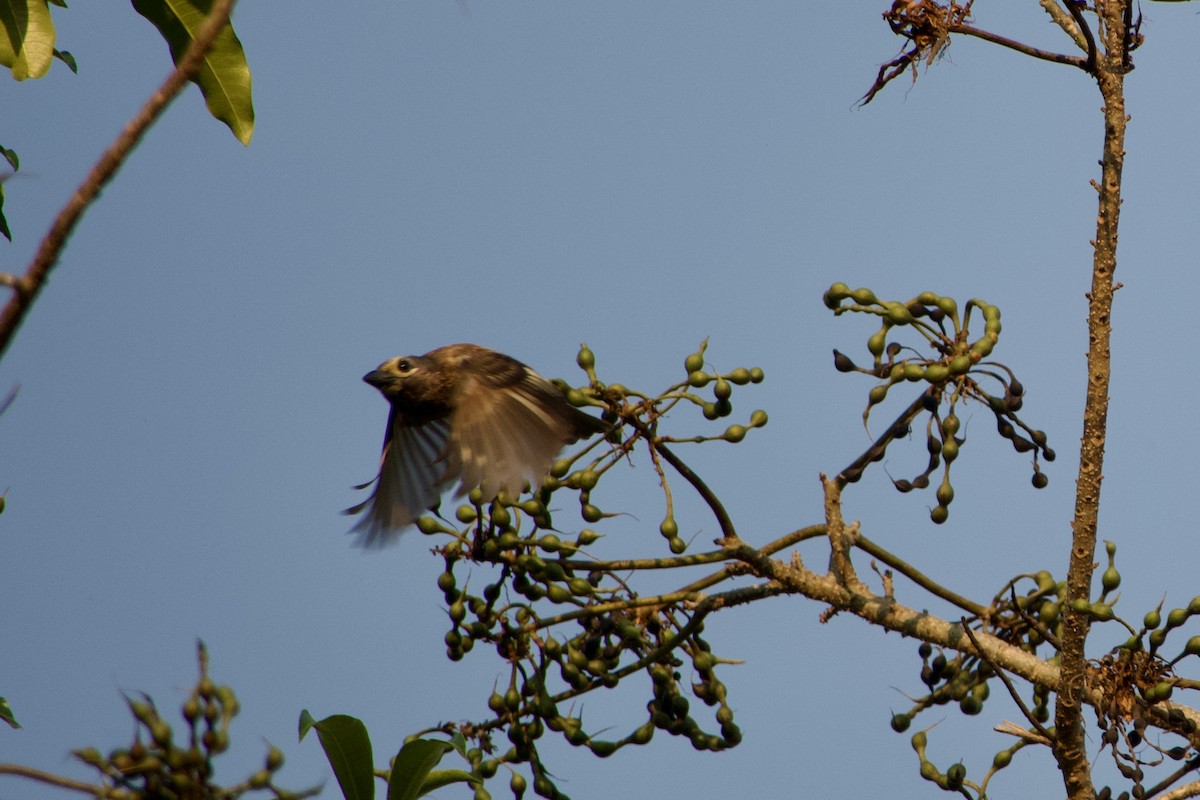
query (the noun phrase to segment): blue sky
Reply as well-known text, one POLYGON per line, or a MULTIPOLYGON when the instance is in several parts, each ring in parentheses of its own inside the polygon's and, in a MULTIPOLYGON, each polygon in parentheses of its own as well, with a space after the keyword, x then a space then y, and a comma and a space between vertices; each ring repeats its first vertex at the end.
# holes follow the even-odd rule
MULTIPOLYGON (((445 618, 428 541, 412 533, 382 554, 355 550, 340 512, 375 467, 387 406, 359 377, 387 357, 476 341, 578 383, 575 350, 588 341, 605 379, 652 391, 680 379, 683 359, 706 336, 714 367, 762 366, 767 381, 734 394, 739 415, 764 407, 772 422, 738 446, 699 447, 687 455, 726 500, 744 538, 761 544, 820 519, 819 472, 835 473, 868 445, 859 418, 870 382, 832 370, 832 347, 865 361, 869 321, 829 314, 820 294, 836 280, 902 300, 926 290, 1000 305, 1005 327, 995 356, 1015 369, 1028 390, 1024 417, 1047 431, 1058 454, 1046 491, 1030 489, 1028 462, 994 437, 987 412, 965 416, 970 443, 955 466, 957 496, 947 525, 928 523, 929 497, 897 495, 879 469, 847 493, 845 512, 867 535, 981 602, 1015 573, 1066 569, 1086 343, 1085 312, 1101 130, 1098 92, 1080 72, 964 39, 913 85, 904 77, 864 109, 855 103, 899 46, 873 4, 725 3, 364 2, 340 10, 301 0, 287 4, 243 3, 234 20, 253 70, 257 129, 248 149, 208 117, 194 87, 178 100, 85 218, 0 371, 0 391, 20 383, 19 398, 0 420, 0 485, 9 495, 0 524, 0 686, 25 728, 0 732, 0 759, 85 777, 66 755, 73 747, 118 745, 130 735, 121 692, 145 691, 173 710, 194 678, 194 639, 208 642, 214 677, 238 690, 243 706, 220 777, 233 781, 259 766, 266 738, 289 757, 280 782, 294 789, 329 778, 316 742, 295 743, 298 712, 355 714, 368 722, 382 763, 407 733, 445 719, 481 718, 500 663, 478 651, 457 665, 444 659, 445 618)), ((1182 75, 1195 74, 1198 18, 1188 4, 1145 4, 1147 44, 1135 54, 1114 343, 1116 365, 1101 534, 1119 544, 1123 613, 1136 621, 1167 592, 1169 608, 1200 592, 1190 551, 1194 519, 1194 322, 1198 105, 1182 75)), ((722 671, 745 742, 717 756, 665 738, 606 760, 548 745, 547 758, 571 797, 726 795, 751 787, 772 794, 931 797, 907 742, 886 723, 920 688, 915 644, 843 616, 820 625, 818 605, 792 598, 721 614, 706 629, 719 654, 745 662, 722 671)), ((0 270, 18 271, 85 170, 168 71, 166 44, 130 7, 82 4, 56 11, 60 47, 76 54, 79 76, 56 65, 44 81, 0 82, 0 143, 21 153, 22 175, 4 184, 14 244, 0 246, 0 270)), ((602 491, 606 508, 631 514, 610 530, 606 553, 662 552, 654 472, 635 460, 602 491)), ((961 757, 975 777, 1009 741, 990 727, 1019 714, 998 695, 976 719, 931 715, 930 754, 943 768, 961 757)), ((1070 48, 1036 6, 978 2, 978 25, 1053 49, 1070 48)), ((997 797, 1057 787, 1049 754, 1026 751, 990 787, 997 797)), ((589 700, 586 717, 618 734, 639 722, 645 697, 629 691, 608 702, 589 700)), ((702 544, 716 536, 711 518, 689 502, 680 528, 702 544)), ((917 439, 885 462, 895 476, 920 471, 925 450, 917 439)), ((0 798, 61 795, 6 780, 0 798)), ((677 415, 678 435, 711 432, 697 415, 677 415)), ((1098 656, 1121 635, 1102 627, 1092 643, 1098 656)), ((903 603, 945 611, 902 584, 903 603)))

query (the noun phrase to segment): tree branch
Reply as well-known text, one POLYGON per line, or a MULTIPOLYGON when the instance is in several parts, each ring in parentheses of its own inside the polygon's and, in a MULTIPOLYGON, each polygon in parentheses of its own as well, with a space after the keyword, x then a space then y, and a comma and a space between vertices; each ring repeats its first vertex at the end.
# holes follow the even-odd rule
POLYGON ((0 359, 4 355, 55 265, 64 246, 83 214, 102 189, 113 177, 146 132, 199 69, 220 30, 228 23, 234 0, 215 0, 208 17, 176 68, 124 128, 110 147, 105 151, 64 207, 60 211, 41 243, 25 274, 12 282, 13 294, 0 314, 0 359))
POLYGON ((1085 644, 1090 626, 1090 615, 1073 608, 1075 601, 1089 602, 1095 554, 1105 448, 1111 372, 1111 314, 1116 285, 1114 281, 1126 122, 1123 81, 1127 69, 1125 7, 1131 0, 1115 0, 1100 6, 1104 52, 1103 63, 1093 72, 1102 95, 1105 126, 1097 222, 1087 320, 1089 339, 1086 394, 1070 552, 1060 654, 1062 685, 1056 699, 1055 722, 1058 738, 1054 751, 1070 800, 1084 800, 1094 797, 1082 711, 1088 689, 1085 644))
POLYGON ((1035 58, 1061 64, 1072 66, 1089 71, 1087 59, 1083 58, 1040 49, 1012 39, 964 24, 955 24, 947 26, 948 33, 957 33, 976 37, 1005 47, 1035 58))
POLYGON ((10 764, 0 764, 0 775, 12 775, 26 778, 47 784, 95 796, 101 796, 105 787, 67 778, 51 773, 20 765, 10 764))

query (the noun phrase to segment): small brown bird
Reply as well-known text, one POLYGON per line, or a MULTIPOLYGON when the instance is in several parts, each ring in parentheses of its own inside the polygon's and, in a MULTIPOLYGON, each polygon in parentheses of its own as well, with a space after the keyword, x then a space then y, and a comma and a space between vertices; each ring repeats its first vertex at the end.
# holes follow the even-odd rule
POLYGON ((609 428, 606 423, 571 406, 557 387, 524 364, 506 355, 472 344, 453 344, 422 355, 392 358, 362 377, 389 401, 390 409, 378 477, 358 488, 376 485, 369 499, 345 511, 349 514, 365 513, 351 530, 360 536, 359 543, 370 548, 388 545, 423 512, 436 506, 444 490, 458 478, 458 497, 478 485, 488 500, 503 491, 516 497, 528 482, 536 486, 562 447, 609 428))

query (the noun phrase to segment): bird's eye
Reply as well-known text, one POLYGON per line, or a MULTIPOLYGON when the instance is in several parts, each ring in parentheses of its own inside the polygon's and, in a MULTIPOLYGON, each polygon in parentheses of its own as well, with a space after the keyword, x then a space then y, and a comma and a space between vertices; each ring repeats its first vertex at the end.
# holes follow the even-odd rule
POLYGON ((401 359, 397 361, 396 366, 397 371, 402 374, 407 374, 413 371, 412 363, 407 359, 401 359))

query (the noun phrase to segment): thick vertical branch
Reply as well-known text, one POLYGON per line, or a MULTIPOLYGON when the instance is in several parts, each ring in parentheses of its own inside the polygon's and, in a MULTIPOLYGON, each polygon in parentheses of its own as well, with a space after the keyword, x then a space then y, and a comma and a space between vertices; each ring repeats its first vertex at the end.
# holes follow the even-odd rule
POLYGON ((1055 712, 1057 740, 1055 752, 1070 800, 1094 797, 1086 751, 1082 708, 1086 685, 1086 660, 1084 647, 1089 627, 1089 617, 1070 610, 1072 598, 1089 599, 1094 562, 1106 435, 1111 366, 1110 349, 1112 300, 1117 286, 1114 282, 1126 118, 1123 91, 1124 74, 1128 71, 1125 8, 1131 0, 1112 0, 1098 6, 1101 19, 1103 56, 1095 74, 1102 96, 1105 122, 1101 179, 1097 186, 1099 201, 1088 317, 1089 343, 1087 361, 1088 377, 1068 579, 1068 590, 1060 659, 1062 674, 1055 712))

